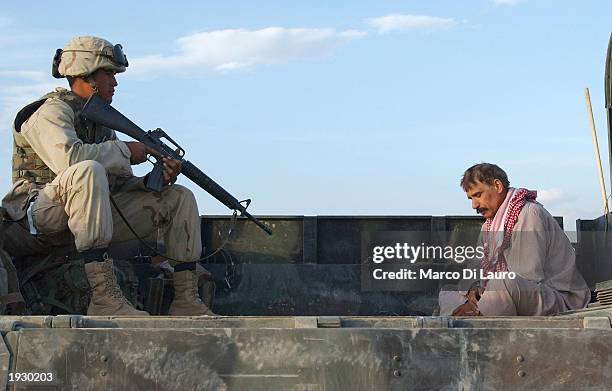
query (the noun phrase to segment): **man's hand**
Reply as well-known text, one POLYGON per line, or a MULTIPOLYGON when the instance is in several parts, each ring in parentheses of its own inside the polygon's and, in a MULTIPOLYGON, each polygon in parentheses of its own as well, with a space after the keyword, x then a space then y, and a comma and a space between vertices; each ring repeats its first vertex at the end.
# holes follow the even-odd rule
POLYGON ((144 143, 137 142, 125 142, 131 153, 130 162, 133 166, 144 162, 147 160, 147 154, 148 150, 144 143))
POLYGON ((177 177, 180 173, 182 166, 181 161, 176 160, 164 157, 163 159, 164 171, 164 181, 168 184, 174 183, 177 177))
POLYGON ((161 158, 164 169, 163 173, 164 177, 164 183, 168 185, 174 183, 176 179, 180 173, 182 166, 181 161, 172 159, 164 156, 159 153, 153 149, 146 147, 147 153, 155 157, 159 160, 161 158))
POLYGON ((451 315, 454 316, 481 316, 481 314, 477 306, 471 302, 469 301, 461 305, 454 310, 451 315))
POLYGON ((484 291, 484 289, 477 285, 470 288, 466 295, 467 300, 475 306, 476 306, 481 296, 484 291))
POLYGON ((483 292, 483 290, 480 286, 476 285, 471 287, 469 291, 465 294, 467 301, 455 309, 451 315, 454 316, 481 316, 480 310, 478 309, 477 304, 483 292))
POLYGON ((164 183, 169 184, 174 183, 181 171, 182 165, 181 161, 165 157, 159 154, 158 152, 142 143, 138 142, 125 142, 131 152, 131 158, 130 160, 132 165, 137 165, 147 160, 147 156, 150 155, 154 156, 158 159, 161 159, 164 167, 163 176, 164 174, 164 183))

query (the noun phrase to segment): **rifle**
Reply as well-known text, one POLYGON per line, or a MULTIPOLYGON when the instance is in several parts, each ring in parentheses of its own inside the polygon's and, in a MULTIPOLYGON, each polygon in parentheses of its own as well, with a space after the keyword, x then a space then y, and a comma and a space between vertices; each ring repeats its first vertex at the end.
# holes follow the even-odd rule
MULTIPOLYGON (((144 144, 158 153, 158 155, 180 161, 182 165, 181 173, 230 209, 240 212, 241 216, 246 217, 270 235, 272 235, 272 230, 246 211, 250 203, 250 199, 243 201, 247 204, 244 205, 222 187, 209 177, 197 167, 183 158, 185 151, 160 128, 150 131, 145 131, 139 127, 97 95, 93 94, 87 101, 80 114, 83 118, 123 133, 144 144), (173 145, 166 145, 161 139, 165 139, 173 145)), ((154 168, 148 175, 146 187, 154 191, 161 191, 163 184, 163 163, 161 158, 155 156, 154 168)))

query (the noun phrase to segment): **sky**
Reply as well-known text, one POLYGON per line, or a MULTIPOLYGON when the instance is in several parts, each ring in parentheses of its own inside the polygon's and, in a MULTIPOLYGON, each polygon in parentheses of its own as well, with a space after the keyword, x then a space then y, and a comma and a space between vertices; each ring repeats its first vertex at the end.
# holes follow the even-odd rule
MULTIPOLYGON (((237 198, 254 200, 248 210, 255 215, 475 215, 458 183, 464 169, 478 162, 494 162, 507 171, 512 186, 539 190, 539 199, 552 214, 565 217, 565 229, 573 229, 575 218, 590 219, 603 215, 596 168, 583 90, 590 88, 608 195, 610 191, 607 136, 603 90, 605 56, 612 27, 612 2, 601 0, 574 1, 554 0, 337 1, 167 2, 163 1, 83 3, 61 1, 28 3, 6 2, 0 11, 0 135, 1 189, 10 189, 11 126, 17 110, 57 86, 67 86, 65 79, 54 79, 50 74, 52 54, 75 35, 94 35, 122 44, 131 66, 119 76, 113 106, 145 129, 162 128, 187 151, 185 156, 237 198)), ((194 190, 201 214, 230 214, 227 208, 183 177, 178 182, 194 190)), ((148 162, 133 168, 141 176, 152 168, 148 162)))

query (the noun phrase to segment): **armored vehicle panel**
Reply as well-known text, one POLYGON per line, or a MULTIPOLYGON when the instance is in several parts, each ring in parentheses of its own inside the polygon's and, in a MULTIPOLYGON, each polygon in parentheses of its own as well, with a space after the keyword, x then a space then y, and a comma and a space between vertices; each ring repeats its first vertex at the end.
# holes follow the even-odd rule
MULTIPOLYGON (((437 284, 410 291, 363 291, 361 284, 362 241, 377 232, 412 231, 430 239, 466 243, 476 239, 481 221, 477 217, 385 216, 274 216, 261 219, 275 231, 271 238, 250 223, 239 219, 223 249, 204 263, 216 288, 212 309, 221 315, 212 317, 91 317, 73 314, 49 316, 0 316, 0 382, 9 389, 114 390, 340 390, 602 390, 612 383, 612 306, 601 305, 552 317, 457 317, 431 316, 436 306, 437 284)), ((231 219, 219 216, 204 216, 201 224, 206 253, 211 253, 224 242, 231 219)), ((159 285, 149 283, 160 276, 139 275, 139 282, 146 280, 144 295, 159 294, 159 285)), ((585 243, 576 243, 579 254, 585 254, 585 243)))

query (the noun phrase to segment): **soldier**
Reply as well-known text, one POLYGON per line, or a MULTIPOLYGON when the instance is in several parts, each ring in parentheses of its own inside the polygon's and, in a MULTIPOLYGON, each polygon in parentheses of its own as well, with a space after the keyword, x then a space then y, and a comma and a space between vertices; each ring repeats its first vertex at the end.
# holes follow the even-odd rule
POLYGON ((70 90, 59 88, 21 110, 14 123, 13 187, 2 203, 12 219, 19 220, 24 217, 31 200, 33 223, 40 235, 52 244, 59 234, 69 229, 74 237, 76 248, 84 261, 87 278, 91 287, 91 298, 87 315, 148 315, 147 312, 136 310, 122 294, 113 271, 113 260, 106 255, 110 241, 122 241, 132 239, 133 235, 119 216, 117 208, 111 208, 111 195, 119 210, 141 237, 164 243, 167 256, 181 262, 174 262, 174 280, 175 296, 170 308, 170 315, 212 315, 210 309, 201 301, 197 291, 196 261, 201 254, 200 224, 198 210, 194 196, 187 188, 173 184, 180 172, 181 166, 179 161, 164 159, 166 185, 160 193, 148 191, 145 186, 146 177, 135 177, 130 166, 145 162, 150 151, 140 142, 121 142, 112 130, 79 118, 79 113, 88 98, 95 93, 111 104, 117 82, 115 75, 126 70, 128 63, 121 47, 94 36, 73 37, 62 50, 58 49, 53 62, 53 77, 68 79, 70 90))

